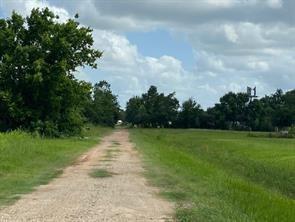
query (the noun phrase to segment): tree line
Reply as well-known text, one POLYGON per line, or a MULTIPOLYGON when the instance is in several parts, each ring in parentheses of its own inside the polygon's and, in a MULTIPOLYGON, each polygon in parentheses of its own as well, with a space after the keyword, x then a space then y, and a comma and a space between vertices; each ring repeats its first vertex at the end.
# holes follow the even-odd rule
POLYGON ((213 107, 203 110, 199 104, 191 98, 185 101, 180 105, 174 94, 176 93, 171 93, 166 96, 162 93, 158 93, 156 86, 151 86, 148 91, 140 96, 136 96, 132 98, 127 102, 126 111, 126 121, 141 127, 164 127, 187 128, 227 129, 243 130, 269 131, 295 125, 295 89, 284 93, 280 89, 270 96, 265 96, 260 99, 251 99, 247 93, 236 93, 230 92, 221 97, 219 101, 213 107))
POLYGON ((13 12, 10 18, 0 20, 0 131, 6 131, 20 129, 48 136, 72 135, 79 134, 87 123, 114 126, 118 119, 124 119, 131 124, 143 127, 161 127, 229 129, 273 130, 277 127, 280 128, 290 126, 295 123, 295 90, 284 93, 279 89, 272 95, 257 99, 251 100, 247 94, 230 92, 224 95, 215 106, 205 110, 195 101, 191 98, 180 104, 174 92, 169 94, 159 93, 155 86, 151 86, 148 91, 140 96, 135 96, 128 101, 125 112, 121 110, 117 100, 117 96, 112 93, 110 84, 105 81, 101 81, 93 85, 88 82, 79 80, 73 75, 79 67, 89 66, 97 69, 97 60, 104 54, 92 46, 94 42, 91 28, 82 26, 76 21, 77 16, 64 22, 59 21, 59 17, 47 8, 44 9, 33 9, 30 15, 25 17, 13 12))
POLYGON ((80 133, 84 124, 88 122, 110 125, 114 125, 118 117, 119 107, 116 96, 112 94, 109 84, 103 81, 93 86, 87 82, 77 80, 74 75, 77 68, 86 65, 93 68, 97 67, 96 61, 103 53, 93 48, 92 30, 88 27, 81 26, 76 20, 77 16, 62 23, 57 15, 46 8, 42 10, 33 8, 30 15, 25 17, 13 12, 11 17, 6 19, 0 19, 0 131, 19 129, 27 130, 50 136, 71 135, 80 133))

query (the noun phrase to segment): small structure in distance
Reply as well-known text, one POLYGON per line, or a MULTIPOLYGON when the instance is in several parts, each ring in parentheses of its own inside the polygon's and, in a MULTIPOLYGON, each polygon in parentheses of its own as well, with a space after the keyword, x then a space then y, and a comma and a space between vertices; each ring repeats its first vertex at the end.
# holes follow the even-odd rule
POLYGON ((252 88, 248 86, 247 87, 247 93, 250 99, 251 102, 253 98, 257 98, 258 97, 256 93, 256 86, 253 88, 252 88), (253 95, 252 93, 253 90, 253 95))

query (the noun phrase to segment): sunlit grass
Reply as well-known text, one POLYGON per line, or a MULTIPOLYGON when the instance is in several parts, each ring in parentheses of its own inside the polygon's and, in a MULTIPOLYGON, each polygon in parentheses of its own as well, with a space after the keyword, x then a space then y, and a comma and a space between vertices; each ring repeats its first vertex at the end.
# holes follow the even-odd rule
POLYGON ((48 181, 61 173, 64 167, 74 162, 75 159, 81 154, 94 145, 99 142, 99 138, 106 133, 110 132, 111 128, 91 127, 90 129, 84 132, 84 138, 78 138, 50 139, 35 137, 23 132, 0 133, 0 205, 7 204, 20 197, 20 195, 31 191, 38 185, 48 183, 48 181))
POLYGON ((295 179, 295 140, 289 139, 265 138, 256 138, 248 137, 247 133, 239 132, 196 130, 163 130, 135 129, 131 131, 132 137, 145 159, 145 164, 150 182, 161 188, 163 196, 177 203, 176 218, 181 221, 292 221, 295 217, 295 203, 294 199, 295 179))

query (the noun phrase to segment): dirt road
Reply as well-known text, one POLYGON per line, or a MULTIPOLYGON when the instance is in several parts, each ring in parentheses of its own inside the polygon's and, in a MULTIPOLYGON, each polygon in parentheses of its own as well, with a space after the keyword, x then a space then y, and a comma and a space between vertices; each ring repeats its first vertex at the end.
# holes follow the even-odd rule
POLYGON ((32 193, 25 195, 13 205, 3 209, 0 212, 0 221, 55 221, 59 222, 64 221, 149 221, 172 221, 171 216, 173 213, 173 206, 157 196, 158 189, 149 186, 142 175, 143 171, 139 157, 129 140, 127 130, 118 130, 110 135, 105 137, 102 142, 80 158, 76 164, 65 169, 62 175, 46 185, 40 186, 37 190, 32 193), (112 173, 112 177, 92 177, 88 174, 96 169, 103 169, 112 173))

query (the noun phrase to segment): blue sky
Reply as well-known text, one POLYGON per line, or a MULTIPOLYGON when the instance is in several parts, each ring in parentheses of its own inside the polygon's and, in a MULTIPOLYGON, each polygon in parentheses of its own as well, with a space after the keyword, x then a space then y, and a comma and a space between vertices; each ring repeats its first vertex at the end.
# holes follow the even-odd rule
POLYGON ((4 16, 3 8, 2 8, 0 4, 0 17, 3 18, 4 16))
POLYGON ((263 96, 274 92, 278 87, 285 91, 295 88, 295 13, 295 1, 291 0, 213 0, 201 1, 189 0, 185 1, 177 0, 154 0, 144 1, 128 0, 106 1, 84 0, 0 0, 0 17, 7 16, 14 10, 24 15, 28 15, 33 7, 48 7, 57 14, 59 14, 62 21, 74 16, 78 12, 80 16, 79 20, 82 24, 93 28, 94 46, 104 52, 103 58, 98 61, 98 70, 92 70, 88 68, 81 69, 75 74, 78 78, 94 83, 101 80, 106 80, 111 83, 112 89, 118 96, 120 104, 123 108, 130 97, 144 92, 152 84, 157 86, 159 90, 167 93, 175 91, 177 96, 181 102, 191 97, 195 99, 204 108, 214 105, 222 95, 229 91, 238 92, 245 91, 247 86, 256 86, 258 95, 263 96))
POLYGON ((182 62, 183 66, 187 69, 192 70, 195 62, 194 60, 193 49, 189 43, 185 36, 177 36, 166 30, 162 29, 158 29, 147 32, 127 32, 126 35, 127 39, 133 44, 136 45, 140 53, 145 56, 159 57, 163 55, 170 55, 176 58, 182 62))

